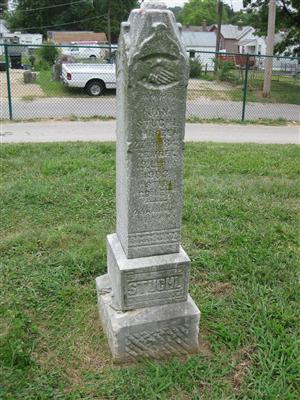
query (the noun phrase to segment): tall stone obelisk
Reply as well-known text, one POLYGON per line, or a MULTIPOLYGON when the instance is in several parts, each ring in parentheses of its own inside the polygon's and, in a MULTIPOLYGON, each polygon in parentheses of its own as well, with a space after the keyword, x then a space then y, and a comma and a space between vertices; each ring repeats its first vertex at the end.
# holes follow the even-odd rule
POLYGON ((118 107, 117 132, 117 233, 107 236, 108 274, 96 279, 100 315, 114 358, 120 361, 142 357, 158 357, 196 352, 198 348, 198 336, 200 312, 188 293, 190 260, 180 245, 180 233, 182 202, 182 179, 186 97, 188 78, 188 60, 174 16, 161 2, 145 1, 141 9, 131 11, 128 22, 122 24, 118 48, 117 71, 117 91, 118 107))

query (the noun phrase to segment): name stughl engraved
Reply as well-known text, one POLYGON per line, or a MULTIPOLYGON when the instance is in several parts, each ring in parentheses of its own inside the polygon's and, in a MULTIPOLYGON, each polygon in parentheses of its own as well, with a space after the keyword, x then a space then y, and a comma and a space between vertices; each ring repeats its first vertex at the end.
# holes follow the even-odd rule
POLYGON ((166 291, 182 289, 183 283, 183 276, 175 276, 165 277, 157 279, 150 279, 146 280, 129 282, 127 288, 127 296, 137 296, 149 293, 159 292, 166 291))

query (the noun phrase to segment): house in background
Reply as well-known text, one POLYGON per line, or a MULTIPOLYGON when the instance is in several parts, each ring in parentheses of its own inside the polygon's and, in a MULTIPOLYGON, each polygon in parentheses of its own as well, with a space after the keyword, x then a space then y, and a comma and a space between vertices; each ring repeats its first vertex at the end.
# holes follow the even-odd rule
POLYGON ((239 52, 243 54, 255 54, 262 55, 266 54, 266 43, 265 38, 261 37, 255 35, 255 29, 251 27, 246 27, 250 29, 244 31, 238 38, 238 42, 239 52))
MULTIPOLYGON (((255 29, 250 26, 245 26, 226 24, 221 26, 221 35, 220 50, 224 50, 230 53, 255 54, 259 54, 264 55, 266 51, 266 43, 264 38, 255 35, 255 29)), ((217 25, 212 25, 210 29, 211 32, 217 32, 217 25)))
POLYGON ((213 58, 214 60, 215 55, 213 54, 216 50, 216 34, 213 32, 194 31, 183 29, 182 32, 182 38, 186 46, 186 49, 191 59, 198 59, 201 63, 204 69, 213 70, 214 66, 213 58))
POLYGON ((43 36, 42 34, 34 33, 27 33, 16 32, 8 34, 4 37, 8 38, 11 37, 17 38, 19 39, 19 43, 22 44, 26 45, 29 47, 36 45, 41 45, 43 41, 43 36))
MULTIPOLYGON (((221 26, 221 37, 220 50, 226 50, 226 52, 237 53, 239 52, 239 45, 238 43, 239 39, 252 27, 245 27, 228 24, 225 24, 221 26)), ((210 32, 215 32, 217 35, 217 25, 215 24, 210 27, 210 32)))
POLYGON ((76 43, 81 42, 96 42, 99 44, 107 44, 107 39, 106 34, 102 32, 84 31, 47 31, 47 38, 57 44, 68 44, 76 42, 76 43))
POLYGON ((204 20, 201 26, 187 25, 189 26, 183 26, 183 30, 187 32, 189 31, 194 32, 208 32, 210 29, 211 28, 207 26, 206 20, 204 20))
MULTIPOLYGON (((0 44, 2 44, 4 43, 4 39, 5 35, 9 33, 8 27, 7 29, 4 19, 0 19, 0 44)), ((4 52, 4 49, 1 45, 0 47, 0 54, 1 56, 4 52)))

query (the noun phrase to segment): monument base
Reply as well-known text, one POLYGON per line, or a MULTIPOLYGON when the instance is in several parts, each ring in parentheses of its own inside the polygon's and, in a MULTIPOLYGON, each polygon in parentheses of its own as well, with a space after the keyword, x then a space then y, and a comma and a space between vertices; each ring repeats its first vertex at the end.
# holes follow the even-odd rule
POLYGON ((149 357, 158 359, 169 356, 189 354, 198 352, 198 340, 200 312, 190 296, 185 302, 163 305, 152 306, 124 312, 113 309, 113 296, 110 280, 108 274, 96 278, 96 282, 98 301, 98 305, 103 327, 107 335, 110 347, 115 361, 123 362, 149 357))

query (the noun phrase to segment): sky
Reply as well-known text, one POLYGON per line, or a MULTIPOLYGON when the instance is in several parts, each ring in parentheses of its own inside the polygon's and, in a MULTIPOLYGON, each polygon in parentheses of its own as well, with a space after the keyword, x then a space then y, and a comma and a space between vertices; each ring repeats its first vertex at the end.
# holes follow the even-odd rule
MULTIPOLYGON (((242 0, 224 0, 224 4, 225 3, 233 7, 234 10, 237 11, 241 9, 242 7, 242 0)), ((164 0, 164 1, 167 5, 171 7, 176 6, 182 6, 188 0, 164 0)))

